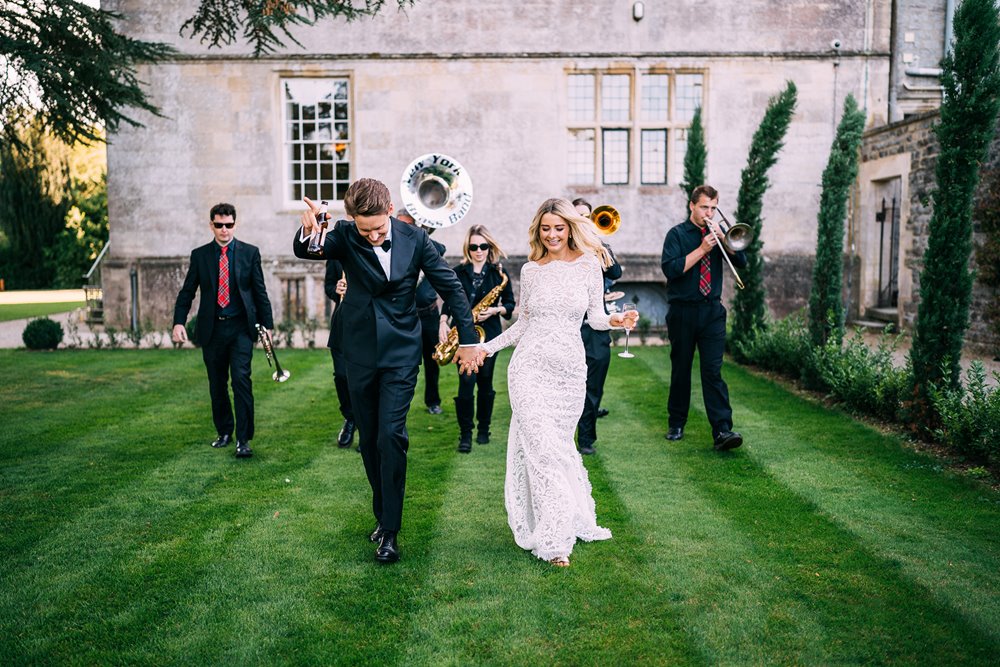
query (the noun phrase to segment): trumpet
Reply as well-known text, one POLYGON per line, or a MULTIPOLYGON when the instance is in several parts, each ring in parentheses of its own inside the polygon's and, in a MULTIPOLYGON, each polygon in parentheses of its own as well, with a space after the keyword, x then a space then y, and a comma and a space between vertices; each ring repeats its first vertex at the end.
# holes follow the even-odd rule
POLYGON ((724 236, 721 240, 710 224, 706 224, 708 229, 719 244, 724 246, 722 255, 734 275, 736 284, 739 289, 744 289, 745 287, 729 256, 729 252, 739 252, 747 248, 752 243, 754 235, 751 227, 744 223, 731 223, 721 210, 717 208, 715 209, 727 226, 723 228, 720 223, 724 236))
POLYGON ((282 369, 276 355, 271 338, 267 331, 261 324, 257 323, 256 328, 269 365, 270 367, 273 358, 275 370, 272 377, 275 382, 283 383, 290 378, 290 371, 282 369))
POLYGON ((590 218, 596 227, 598 232, 603 235, 609 236, 613 234, 620 228, 621 222, 621 218, 619 213, 615 207, 608 205, 601 205, 594 209, 591 214, 590 218))

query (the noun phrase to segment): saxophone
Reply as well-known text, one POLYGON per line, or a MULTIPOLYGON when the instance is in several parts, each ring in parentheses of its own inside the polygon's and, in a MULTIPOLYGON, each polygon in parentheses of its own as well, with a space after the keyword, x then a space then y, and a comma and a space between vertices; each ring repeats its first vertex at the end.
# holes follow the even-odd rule
MULTIPOLYGON (((441 366, 448 365, 452 360, 459 346, 457 327, 451 327, 446 340, 436 345, 432 358, 441 366)), ((478 320, 479 315, 492 306, 499 298, 502 291, 508 282, 508 276, 503 270, 502 265, 498 263, 497 267, 502 277, 501 283, 490 290, 472 309, 472 317, 474 322, 478 320)), ((485 339, 485 331, 480 325, 474 325, 480 342, 485 339)))

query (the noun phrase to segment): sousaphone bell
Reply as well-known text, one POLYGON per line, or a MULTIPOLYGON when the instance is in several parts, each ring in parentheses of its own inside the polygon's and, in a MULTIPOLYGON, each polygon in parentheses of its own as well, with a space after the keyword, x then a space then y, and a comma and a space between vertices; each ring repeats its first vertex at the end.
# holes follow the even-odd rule
POLYGON ((400 189, 403 206, 418 225, 434 229, 448 227, 458 223, 468 212, 471 206, 473 194, 472 182, 468 173, 457 160, 441 153, 428 153, 417 158, 407 166, 402 175, 400 189))

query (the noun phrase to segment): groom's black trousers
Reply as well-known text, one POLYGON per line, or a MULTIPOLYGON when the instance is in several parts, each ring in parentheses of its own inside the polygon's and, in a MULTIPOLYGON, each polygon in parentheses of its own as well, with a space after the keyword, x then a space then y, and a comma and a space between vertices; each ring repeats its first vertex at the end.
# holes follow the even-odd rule
POLYGON ((400 529, 405 485, 408 443, 406 419, 414 393, 418 374, 418 366, 378 369, 365 367, 348 362, 347 374, 354 419, 358 430, 360 450, 373 495, 373 514, 385 531, 396 532, 400 529))

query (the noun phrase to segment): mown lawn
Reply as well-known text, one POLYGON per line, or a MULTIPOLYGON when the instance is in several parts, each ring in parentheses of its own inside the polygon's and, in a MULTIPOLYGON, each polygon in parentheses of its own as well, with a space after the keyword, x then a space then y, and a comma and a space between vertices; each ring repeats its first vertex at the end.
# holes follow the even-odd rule
POLYGON ((0 304, 0 322, 31 318, 45 317, 50 315, 68 312, 83 306, 85 302, 81 301, 72 301, 74 302, 0 304))
POLYGON ((889 437, 728 363, 725 370, 745 447, 723 455, 712 451, 697 384, 686 438, 675 444, 662 439, 669 368, 667 348, 637 348, 636 360, 613 359, 605 401, 612 414, 599 422, 598 454, 587 458, 600 521, 615 533, 612 541, 578 545, 566 570, 544 564, 513 545, 503 506, 506 355, 498 364, 498 405, 493 442, 460 456, 451 400, 457 383, 451 368, 444 373, 445 415, 429 416, 417 400, 410 417, 410 466, 399 564, 380 567, 372 560, 370 498, 359 455, 332 445, 340 423, 327 350, 279 350, 292 380, 278 386, 259 352, 255 361, 257 428, 254 459, 240 461, 207 445, 213 437, 204 368, 198 350, 1 352, 0 417, 0 664, 401 664, 405 665, 812 664, 996 664, 1000 649, 1000 493, 955 475, 889 437))

